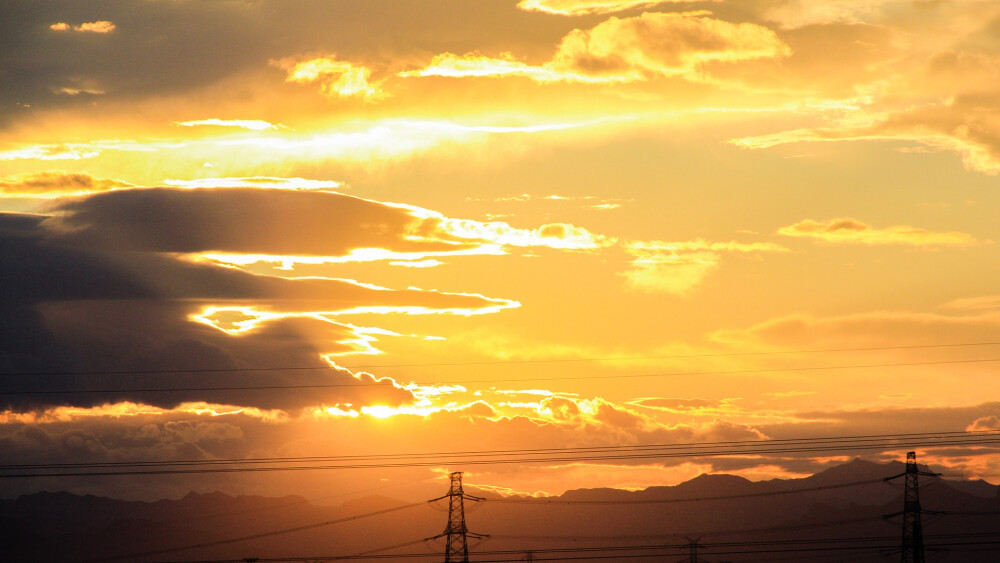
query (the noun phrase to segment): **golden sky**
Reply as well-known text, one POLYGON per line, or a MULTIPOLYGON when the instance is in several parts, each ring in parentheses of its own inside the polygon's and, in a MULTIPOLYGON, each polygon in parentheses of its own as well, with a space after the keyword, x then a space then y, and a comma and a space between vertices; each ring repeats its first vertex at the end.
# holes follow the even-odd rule
MULTIPOLYGON (((978 0, 520 0, 53 0, 7 0, 0 7, 0 368, 3 375, 0 449, 5 463, 193 459, 599 446, 1000 429, 1000 262, 995 241, 1000 239, 1000 4, 978 0)), ((675 483, 703 472, 728 471, 759 478, 805 475, 862 453, 875 460, 899 459, 900 450, 781 456, 483 467, 467 470, 468 483, 500 490, 557 494, 574 487, 640 487, 675 483)), ((319 495, 435 478, 462 467, 436 468, 199 479, 23 481, 18 491, 49 487, 148 498, 204 489, 319 495)), ((1000 459, 988 448, 922 450, 920 459, 971 477, 1000 481, 1000 459)))

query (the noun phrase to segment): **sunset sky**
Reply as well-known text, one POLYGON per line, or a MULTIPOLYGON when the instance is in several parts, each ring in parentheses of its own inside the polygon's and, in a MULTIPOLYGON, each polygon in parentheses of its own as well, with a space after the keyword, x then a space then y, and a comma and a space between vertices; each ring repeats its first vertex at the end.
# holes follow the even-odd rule
MULTIPOLYGON (((350 455, 627 445, 1000 429, 1000 4, 984 0, 363 0, 6 0, 0 4, 0 385, 0 460, 6 464, 350 455)), ((734 472, 753 479, 803 476, 863 454, 878 461, 902 458, 906 445, 887 451, 578 463, 225 475, 10 480, 8 494, 55 488, 128 498, 178 497, 191 490, 326 497, 386 489, 384 494, 419 495, 414 484, 444 493, 446 472, 465 469, 467 483, 492 491, 552 494, 579 487, 643 487, 676 483, 706 472, 734 472)), ((992 449, 921 449, 920 460, 958 475, 1000 482, 1000 456, 992 449)))

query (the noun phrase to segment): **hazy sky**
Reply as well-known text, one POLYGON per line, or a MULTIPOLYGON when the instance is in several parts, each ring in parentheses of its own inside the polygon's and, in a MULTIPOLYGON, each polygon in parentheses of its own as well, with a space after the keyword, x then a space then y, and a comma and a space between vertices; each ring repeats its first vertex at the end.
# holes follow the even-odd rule
MULTIPOLYGON (((5 463, 164 460, 623 445, 1000 428, 1000 220, 1000 3, 978 0, 665 0, 5 0, 0 6, 0 368, 0 459, 5 463)), ((755 478, 798 476, 852 458, 854 451, 818 457, 759 457, 578 464, 222 476, 17 481, 10 493, 58 488, 140 498, 181 495, 191 489, 323 496, 424 481, 442 490, 447 470, 467 470, 467 483, 510 491, 559 493, 572 487, 647 487, 724 469, 755 478)), ((989 449, 921 450, 921 460, 972 477, 1000 481, 1000 460, 989 449)), ((880 460, 901 459, 900 449, 863 452, 880 460)))

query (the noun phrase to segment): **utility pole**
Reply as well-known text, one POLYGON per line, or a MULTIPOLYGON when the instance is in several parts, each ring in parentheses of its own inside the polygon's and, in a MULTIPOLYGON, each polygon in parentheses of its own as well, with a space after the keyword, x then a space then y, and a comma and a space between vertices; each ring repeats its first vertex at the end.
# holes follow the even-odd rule
POLYGON ((906 453, 906 464, 904 473, 884 479, 888 481, 905 475, 904 494, 904 504, 903 511, 887 515, 886 518, 902 515, 901 563, 925 563, 924 552, 921 514, 934 512, 923 510, 920 503, 919 494, 919 483, 918 479, 920 475, 932 477, 940 474, 918 470, 915 452, 911 451, 906 453))
POLYGON ((450 477, 450 488, 447 497, 449 501, 449 516, 447 525, 443 533, 437 537, 445 536, 446 540, 445 563, 468 563, 468 546, 467 541, 469 536, 476 538, 485 538, 485 535, 469 532, 466 525, 464 511, 464 500, 480 501, 485 499, 465 494, 462 487, 462 472, 451 472, 450 477))

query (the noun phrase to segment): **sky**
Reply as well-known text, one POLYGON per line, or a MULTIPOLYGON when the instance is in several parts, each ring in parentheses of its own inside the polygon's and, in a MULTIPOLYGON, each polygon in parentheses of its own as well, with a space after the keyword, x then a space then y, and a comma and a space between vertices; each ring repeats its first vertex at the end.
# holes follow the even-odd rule
MULTIPOLYGON (((995 241, 1000 240, 1000 4, 978 0, 519 0, 6 0, 0 8, 0 462, 7 465, 568 448, 1000 429, 1000 259, 995 241)), ((579 487, 643 488, 725 471, 756 479, 804 476, 862 454, 877 461, 901 459, 908 445, 885 450, 463 467, 451 466, 258 474, 10 480, 9 495, 52 489, 146 499, 181 496, 190 490, 327 497, 377 490, 404 497, 447 487, 447 472, 464 469, 468 485, 504 493, 555 494, 579 487)), ((956 475, 1000 481, 995 447, 922 449, 919 459, 956 475)))

